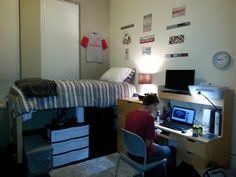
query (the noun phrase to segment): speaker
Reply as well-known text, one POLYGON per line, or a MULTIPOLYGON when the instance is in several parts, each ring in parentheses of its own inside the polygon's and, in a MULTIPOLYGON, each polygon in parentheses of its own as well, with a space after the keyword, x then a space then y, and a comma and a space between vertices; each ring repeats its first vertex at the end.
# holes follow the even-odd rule
POLYGON ((210 133, 214 134, 218 136, 221 135, 221 110, 209 109, 204 109, 203 112, 203 117, 202 122, 204 125, 204 131, 203 129, 204 134, 209 133, 210 133))

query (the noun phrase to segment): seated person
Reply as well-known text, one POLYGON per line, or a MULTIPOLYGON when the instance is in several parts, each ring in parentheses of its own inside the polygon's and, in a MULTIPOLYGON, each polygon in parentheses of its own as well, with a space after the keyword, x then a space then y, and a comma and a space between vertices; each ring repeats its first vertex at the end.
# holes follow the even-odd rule
MULTIPOLYGON (((157 96, 153 94, 148 94, 150 95, 145 96, 143 100, 144 110, 135 110, 128 113, 126 117, 125 129, 134 133, 138 135, 143 138, 146 143, 148 156, 148 162, 152 162, 163 158, 167 158, 167 168, 168 170, 168 166, 175 166, 176 151, 174 147, 158 145, 159 144, 154 143, 154 141, 157 137, 156 132, 155 134, 154 117, 151 115, 156 115, 157 107, 159 101, 157 96)), ((130 157, 139 162, 143 160, 130 154, 129 155, 130 157)))

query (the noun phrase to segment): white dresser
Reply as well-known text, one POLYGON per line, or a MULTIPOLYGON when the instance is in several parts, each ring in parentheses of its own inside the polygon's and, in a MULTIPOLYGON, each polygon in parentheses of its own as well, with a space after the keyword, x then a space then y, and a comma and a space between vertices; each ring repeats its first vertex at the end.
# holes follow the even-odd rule
POLYGON ((48 136, 50 139, 53 150, 52 154, 53 154, 52 160, 53 162, 53 167, 58 167, 66 164, 85 159, 89 157, 89 125, 79 125, 81 126, 72 127, 63 129, 55 130, 48 129, 48 136))

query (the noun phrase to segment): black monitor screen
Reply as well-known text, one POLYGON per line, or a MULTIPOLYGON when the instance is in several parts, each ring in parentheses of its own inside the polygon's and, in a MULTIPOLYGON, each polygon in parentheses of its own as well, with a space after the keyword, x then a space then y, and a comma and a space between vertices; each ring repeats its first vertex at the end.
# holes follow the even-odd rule
POLYGON ((165 88, 168 89, 180 90, 184 91, 188 91, 188 85, 194 85, 195 74, 195 70, 166 70, 165 84, 165 88))

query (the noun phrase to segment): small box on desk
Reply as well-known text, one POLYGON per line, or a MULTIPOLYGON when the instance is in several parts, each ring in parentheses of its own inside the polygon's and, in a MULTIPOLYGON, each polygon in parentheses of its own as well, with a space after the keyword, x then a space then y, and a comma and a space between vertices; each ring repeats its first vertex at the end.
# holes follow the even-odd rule
POLYGON ((27 173, 29 177, 37 176, 40 175, 44 174, 48 172, 53 168, 52 163, 52 147, 50 143, 49 143, 45 140, 39 135, 30 135, 32 136, 27 136, 23 137, 23 145, 25 154, 27 169, 27 173))

